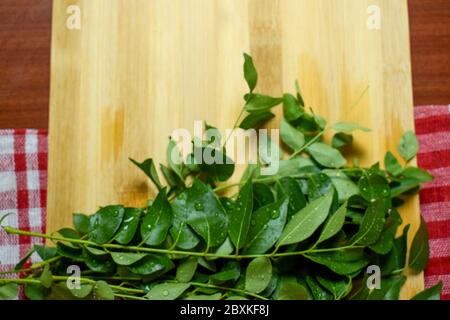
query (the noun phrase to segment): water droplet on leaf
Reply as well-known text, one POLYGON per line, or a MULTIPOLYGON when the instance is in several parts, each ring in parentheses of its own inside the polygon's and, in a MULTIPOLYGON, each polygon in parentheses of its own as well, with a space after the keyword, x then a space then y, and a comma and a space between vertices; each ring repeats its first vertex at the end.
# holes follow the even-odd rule
POLYGON ((279 211, 275 209, 273 211, 272 209, 271 216, 273 219, 278 217, 279 213, 279 211))
POLYGON ((203 210, 204 209, 204 205, 201 203, 196 203, 195 205, 195 209, 199 211, 203 210))

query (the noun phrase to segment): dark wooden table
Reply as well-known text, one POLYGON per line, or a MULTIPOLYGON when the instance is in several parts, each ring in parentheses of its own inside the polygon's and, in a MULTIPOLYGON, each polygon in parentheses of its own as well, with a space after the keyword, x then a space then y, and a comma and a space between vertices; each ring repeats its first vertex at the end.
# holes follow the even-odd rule
MULTIPOLYGON (((49 76, 51 25, 51 0, 0 0, 0 128, 48 128, 49 76)), ((450 104, 450 0, 409 0, 414 99, 415 105, 430 104, 450 104)))
POLYGON ((48 124, 50 44, 51 34, 51 0, 0 0, 0 128, 47 128, 48 124))

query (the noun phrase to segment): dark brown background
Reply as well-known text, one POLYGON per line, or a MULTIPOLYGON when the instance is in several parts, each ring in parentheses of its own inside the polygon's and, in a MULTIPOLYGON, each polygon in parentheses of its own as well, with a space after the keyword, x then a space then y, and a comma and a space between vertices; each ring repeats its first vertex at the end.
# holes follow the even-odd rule
MULTIPOLYGON (((49 75, 51 27, 51 0, 0 0, 0 128, 47 128, 48 122, 49 75)), ((430 104, 450 104, 450 0, 409 0, 412 63, 415 105, 430 104)))

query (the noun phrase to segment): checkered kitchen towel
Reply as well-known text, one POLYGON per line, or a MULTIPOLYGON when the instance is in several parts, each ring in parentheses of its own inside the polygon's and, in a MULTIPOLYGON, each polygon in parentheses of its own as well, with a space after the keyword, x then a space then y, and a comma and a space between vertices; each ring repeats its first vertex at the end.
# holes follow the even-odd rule
MULTIPOLYGON (((421 209, 429 228, 431 252, 430 263, 425 273, 427 286, 433 285, 440 280, 444 281, 443 299, 450 300, 450 106, 421 106, 415 108, 416 130, 420 144, 418 162, 420 166, 430 171, 436 177, 435 181, 427 184, 420 193, 421 209)), ((10 212, 15 213, 6 219, 5 224, 23 229, 30 229, 34 231, 45 232, 45 210, 47 174, 47 131, 35 130, 0 130, 0 215, 10 212)), ((31 239, 27 237, 8 236, 0 229, 0 271, 10 270, 28 250, 32 245, 31 241, 42 242, 38 239, 31 239)))
MULTIPOLYGON (((43 130, 18 129, 14 130, 0 130, 0 216, 11 213, 2 224, 13 227, 38 232, 45 232, 47 171, 47 132, 43 130)), ((33 243, 43 243, 42 239, 9 235, 0 229, 0 272, 10 270, 30 249, 33 243)), ((33 255, 31 261, 36 261, 37 257, 33 255)))
POLYGON ((428 225, 431 252, 429 265, 425 271, 425 282, 426 286, 430 286, 442 279, 444 286, 442 299, 450 300, 450 105, 447 106, 421 106, 415 108, 415 119, 416 131, 420 147, 418 158, 418 165, 428 170, 435 176, 435 180, 425 185, 420 194, 421 211, 428 225))

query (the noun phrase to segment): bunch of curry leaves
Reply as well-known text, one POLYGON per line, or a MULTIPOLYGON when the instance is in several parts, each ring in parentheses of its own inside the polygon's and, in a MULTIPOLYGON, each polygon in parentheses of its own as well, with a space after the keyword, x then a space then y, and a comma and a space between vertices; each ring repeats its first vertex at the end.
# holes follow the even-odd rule
MULTIPOLYGON (((74 228, 64 228, 53 234, 43 234, 4 227, 5 232, 22 236, 41 237, 56 242, 56 247, 35 245, 10 273, 19 273, 23 277, 16 279, 0 278, 0 298, 15 298, 19 285, 23 285, 26 296, 31 299, 317 299, 399 299, 400 290, 407 278, 403 275, 406 268, 418 274, 426 267, 429 253, 427 229, 423 219, 407 255, 408 226, 402 226, 402 220, 397 210, 405 196, 418 190, 421 184, 432 180, 432 176, 425 171, 407 164, 418 152, 417 140, 412 132, 405 133, 397 148, 405 166, 390 152, 385 155, 383 170, 378 163, 367 169, 356 165, 349 167, 341 152, 352 145, 354 130, 370 131, 356 123, 341 122, 328 126, 325 119, 307 110, 298 86, 296 95, 286 94, 281 97, 271 97, 254 92, 258 76, 250 56, 244 55, 244 73, 250 92, 244 96, 246 116, 238 126, 243 129, 257 128, 273 117, 272 108, 282 103, 284 116, 280 125, 281 138, 290 155, 280 160, 278 173, 268 176, 261 175, 261 168, 275 160, 261 153, 259 165, 249 165, 239 183, 224 184, 235 171, 232 163, 200 163, 193 152, 185 162, 173 161, 173 154, 178 155, 176 143, 170 140, 167 151, 168 165, 159 165, 166 182, 163 187, 152 158, 141 162, 131 160, 152 180, 159 192, 143 209, 111 205, 103 207, 91 216, 77 213, 73 215, 74 228), (378 266, 381 273, 381 286, 370 290, 367 285, 367 268, 370 264, 378 266), (23 269, 25 264, 35 251, 43 261, 23 269), (335 131, 330 145, 323 141, 324 132, 335 131), (240 189, 234 197, 226 197, 224 191, 232 187, 240 189), (79 267, 79 274, 71 273, 79 267)), ((203 152, 208 151, 226 160, 226 150, 210 139, 195 145, 203 152)), ((415 299, 438 299, 442 284, 418 294, 415 299)), ((281 148, 271 140, 271 148, 281 148)))

